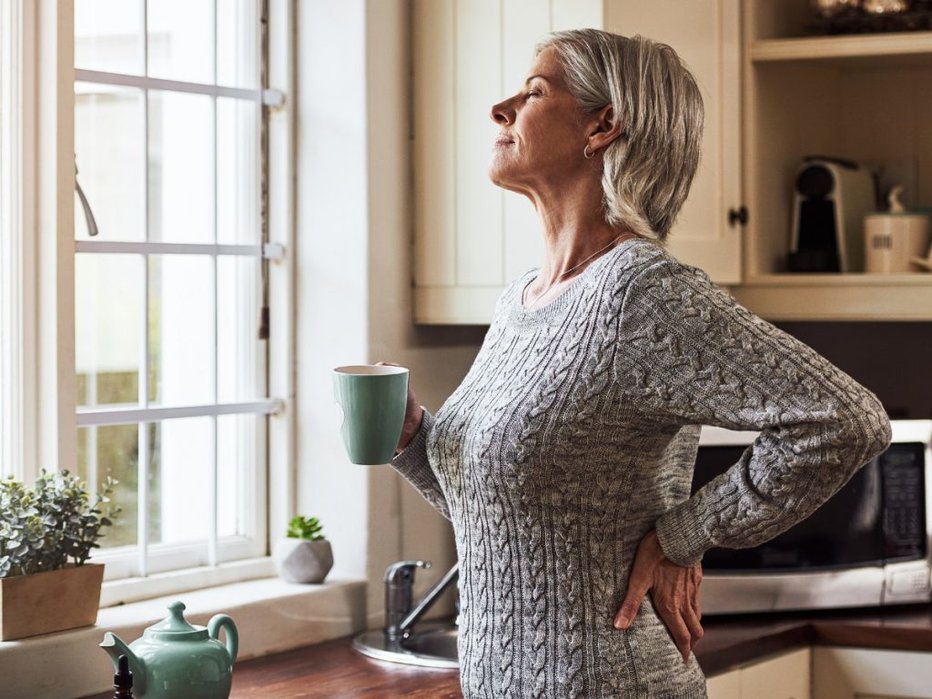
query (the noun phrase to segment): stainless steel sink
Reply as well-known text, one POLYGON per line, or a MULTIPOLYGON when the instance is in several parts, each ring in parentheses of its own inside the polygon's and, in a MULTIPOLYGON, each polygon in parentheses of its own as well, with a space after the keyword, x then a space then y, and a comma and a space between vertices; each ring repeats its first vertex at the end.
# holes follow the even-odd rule
POLYGON ((454 669, 459 667, 457 651, 457 627, 450 623, 435 623, 419 623, 417 632, 399 641, 391 641, 383 630, 370 631, 359 634, 354 640, 353 645, 356 650, 375 659, 425 667, 454 669))
POLYGON ((457 643, 457 627, 442 627, 433 630, 420 633, 405 640, 401 643, 407 650, 426 656, 431 656, 450 659, 454 661, 458 660, 457 643))

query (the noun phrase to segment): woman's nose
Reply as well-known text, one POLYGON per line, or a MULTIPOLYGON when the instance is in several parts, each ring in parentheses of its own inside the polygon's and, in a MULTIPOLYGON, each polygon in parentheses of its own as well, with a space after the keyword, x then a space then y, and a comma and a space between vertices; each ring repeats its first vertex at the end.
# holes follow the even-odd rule
POLYGON ((513 110, 510 106, 510 100, 505 100, 492 106, 490 113, 490 117, 499 125, 507 125, 513 123, 513 110))

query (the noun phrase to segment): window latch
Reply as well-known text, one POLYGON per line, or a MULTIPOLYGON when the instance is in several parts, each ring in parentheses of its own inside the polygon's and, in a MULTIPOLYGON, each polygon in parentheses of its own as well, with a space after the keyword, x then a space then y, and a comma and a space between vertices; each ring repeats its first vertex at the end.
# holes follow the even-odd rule
POLYGON ((78 173, 77 158, 75 154, 75 189, 82 206, 85 218, 88 234, 90 236, 97 236, 99 232, 97 224, 88 200, 78 180, 78 173))

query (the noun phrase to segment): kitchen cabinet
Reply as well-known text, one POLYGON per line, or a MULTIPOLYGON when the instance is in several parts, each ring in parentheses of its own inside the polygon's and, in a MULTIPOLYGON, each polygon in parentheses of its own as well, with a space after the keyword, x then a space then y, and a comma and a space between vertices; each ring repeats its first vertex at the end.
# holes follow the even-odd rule
POLYGON ((932 697, 932 654, 921 652, 882 650, 858 648, 823 647, 813 649, 813 694, 820 699, 916 699, 920 697, 932 697))
POLYGON ((413 38, 414 94, 413 127, 415 243, 414 248, 415 322, 489 324, 495 303, 508 281, 538 265, 543 257, 543 241, 534 209, 524 197, 498 189, 488 180, 487 171, 498 126, 490 118, 491 106, 521 88, 531 64, 536 42, 551 30, 602 25, 602 0, 415 0, 413 7, 413 38))
POLYGON ((488 115, 491 105, 520 88, 531 62, 535 43, 549 31, 583 27, 604 28, 607 22, 618 31, 667 38, 693 66, 703 90, 707 114, 703 161, 671 239, 671 251, 706 270, 722 285, 740 281, 740 226, 728 224, 728 209, 739 207, 738 40, 738 0, 661 5, 645 0, 549 0, 417 0, 414 5, 414 85, 415 321, 421 323, 489 323, 496 299, 510 280, 541 264, 545 249, 536 213, 524 197, 498 189, 488 181, 486 170, 497 128, 488 115), (708 31, 714 43, 704 40, 708 31))
MULTIPOLYGON (((726 673, 711 678, 707 681, 708 699, 809 699, 811 695, 811 650, 807 647, 744 666, 726 673)), ((816 692, 815 697, 823 697, 816 692)))
POLYGON ((706 122, 703 157, 689 197, 670 236, 669 250, 679 259, 702 268, 753 311, 770 320, 932 320, 932 274, 798 274, 785 271, 791 228, 792 182, 804 156, 817 154, 847 157, 879 171, 883 187, 904 183, 908 206, 932 206, 932 92, 921 87, 932 83, 932 32, 846 36, 806 37, 809 0, 695 0, 689 3, 657 3, 650 0, 418 0, 414 8, 415 321, 423 323, 488 323, 497 297, 508 282, 541 262, 544 250, 536 216, 526 200, 491 186, 485 175, 495 128, 487 113, 493 102, 517 88, 529 64, 534 41, 553 28, 592 26, 627 35, 640 34, 671 44, 693 70, 705 98, 706 122))
POLYGON ((805 37, 805 27, 809 19, 808 0, 744 0, 742 7, 744 32, 743 91, 744 118, 743 163, 744 197, 749 214, 743 250, 743 282, 730 290, 740 301, 764 317, 783 320, 932 320, 932 274, 787 274, 785 260, 791 224, 791 184, 803 156, 814 154, 838 155, 879 170, 884 189, 898 182, 906 186, 908 205, 932 206, 932 91, 923 88, 932 82, 932 32, 843 36, 805 37))
POLYGON ((688 197, 668 238, 668 250, 679 259, 701 268, 718 284, 731 285, 741 282, 741 245, 742 227, 736 217, 742 206, 740 167, 740 97, 739 74, 741 56, 739 0, 696 0, 686 3, 658 3, 653 0, 605 0, 605 30, 627 36, 638 34, 671 45, 690 68, 701 90, 705 111, 705 120, 701 160, 688 197))

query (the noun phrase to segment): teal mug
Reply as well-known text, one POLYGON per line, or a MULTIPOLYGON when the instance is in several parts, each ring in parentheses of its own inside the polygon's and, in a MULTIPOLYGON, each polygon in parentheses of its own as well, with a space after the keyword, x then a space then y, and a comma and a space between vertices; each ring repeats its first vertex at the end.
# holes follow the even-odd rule
POLYGON ((407 368, 385 365, 349 365, 333 369, 334 397, 343 414, 341 429, 342 438, 350 461, 355 464, 372 465, 389 463, 393 457, 402 431, 406 410, 409 372, 407 368))

